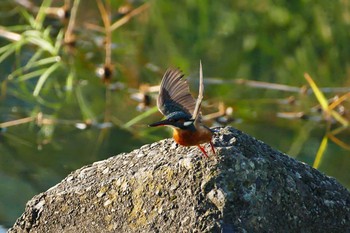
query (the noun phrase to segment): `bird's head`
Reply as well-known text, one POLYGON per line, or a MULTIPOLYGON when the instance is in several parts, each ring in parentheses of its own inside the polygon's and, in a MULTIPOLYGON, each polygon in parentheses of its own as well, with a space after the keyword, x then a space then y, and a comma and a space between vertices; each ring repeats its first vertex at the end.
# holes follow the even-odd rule
POLYGON ((187 130, 195 130, 194 121, 195 120, 191 119, 191 116, 183 112, 179 111, 169 114, 166 118, 166 119, 149 125, 150 127, 163 126, 169 126, 176 129, 187 130))

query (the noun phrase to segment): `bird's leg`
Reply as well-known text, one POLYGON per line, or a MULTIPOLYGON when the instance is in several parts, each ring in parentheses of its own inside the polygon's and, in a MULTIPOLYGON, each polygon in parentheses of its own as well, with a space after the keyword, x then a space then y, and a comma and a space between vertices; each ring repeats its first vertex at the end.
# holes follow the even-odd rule
POLYGON ((212 142, 213 141, 210 141, 210 145, 213 153, 214 153, 215 156, 216 154, 215 149, 213 148, 215 148, 212 142))
POLYGON ((202 152, 207 159, 208 157, 208 156, 204 149, 204 148, 199 145, 197 145, 198 147, 202 152))

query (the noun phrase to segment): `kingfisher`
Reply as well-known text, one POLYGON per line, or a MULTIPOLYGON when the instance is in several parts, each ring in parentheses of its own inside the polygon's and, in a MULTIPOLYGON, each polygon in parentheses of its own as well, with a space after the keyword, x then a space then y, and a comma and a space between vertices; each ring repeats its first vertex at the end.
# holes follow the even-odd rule
POLYGON ((194 99, 190 92, 188 82, 183 79, 184 75, 180 70, 171 68, 167 69, 162 79, 160 86, 159 95, 157 99, 157 106, 160 113, 166 117, 166 119, 149 125, 150 127, 163 126, 170 126, 173 130, 173 138, 179 145, 186 146, 196 146, 201 150, 205 157, 208 157, 205 149, 200 145, 206 143, 210 143, 212 151, 215 155, 215 150, 212 141, 213 131, 202 123, 202 116, 200 110, 203 97, 204 88, 202 66, 200 62, 200 67, 199 74, 200 72, 199 92, 197 100, 194 99))

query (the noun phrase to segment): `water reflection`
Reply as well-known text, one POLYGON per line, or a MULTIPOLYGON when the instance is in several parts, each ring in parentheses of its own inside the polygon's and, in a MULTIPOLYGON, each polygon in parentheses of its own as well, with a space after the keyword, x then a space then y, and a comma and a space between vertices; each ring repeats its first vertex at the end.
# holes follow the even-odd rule
POLYGON ((7 229, 0 225, 0 233, 6 233, 8 229, 7 229))

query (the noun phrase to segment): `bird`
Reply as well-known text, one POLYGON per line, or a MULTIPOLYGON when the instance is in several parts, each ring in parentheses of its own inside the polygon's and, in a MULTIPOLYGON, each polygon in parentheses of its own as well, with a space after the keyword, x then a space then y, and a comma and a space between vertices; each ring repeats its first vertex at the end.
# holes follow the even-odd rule
POLYGON ((199 92, 197 100, 194 99, 190 92, 188 83, 184 79, 184 75, 178 68, 168 68, 164 74, 160 86, 159 94, 157 100, 157 106, 160 113, 165 116, 166 119, 149 125, 150 127, 165 126, 170 126, 173 130, 173 137, 177 144, 184 146, 197 146, 202 152, 205 157, 209 157, 205 150, 200 144, 210 143, 211 148, 214 155, 216 154, 213 143, 212 144, 213 131, 202 123, 202 115, 200 110, 203 97, 204 88, 203 79, 202 65, 200 61, 199 77, 200 78, 199 87, 199 92))

